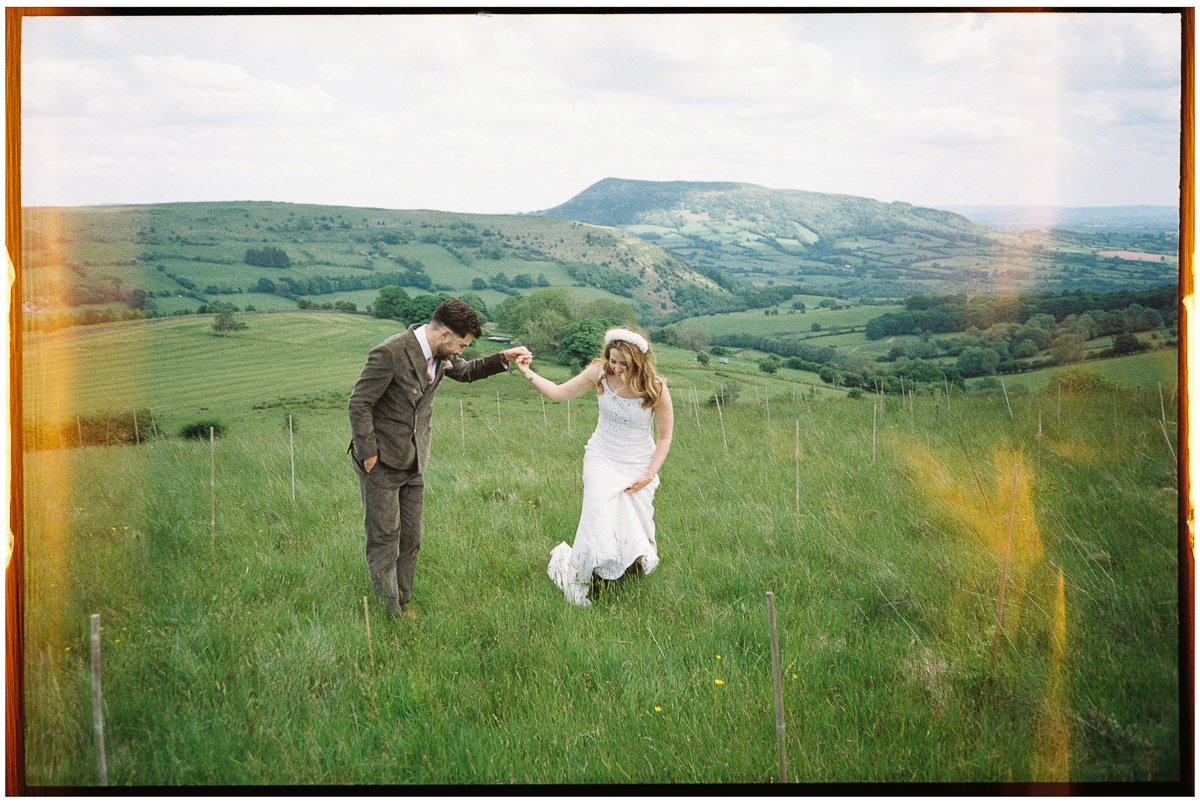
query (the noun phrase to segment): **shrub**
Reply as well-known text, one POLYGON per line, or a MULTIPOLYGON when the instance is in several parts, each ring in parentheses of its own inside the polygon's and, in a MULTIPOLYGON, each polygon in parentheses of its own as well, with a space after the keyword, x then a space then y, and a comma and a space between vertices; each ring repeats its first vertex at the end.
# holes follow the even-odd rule
POLYGON ((187 439, 208 439, 210 434, 210 427, 214 437, 223 435, 224 431, 224 426, 221 422, 214 420, 208 420, 186 425, 180 432, 181 437, 187 439))
POLYGON ((1109 390, 1115 387, 1112 383, 1095 371, 1079 368, 1075 368, 1054 373, 1046 389, 1051 392, 1063 391, 1069 393, 1075 393, 1105 390, 1109 390))
POLYGON ((718 403, 718 398, 721 406, 725 407, 735 402, 740 394, 741 387, 736 381, 722 385, 708 401, 708 407, 715 407, 718 403))
POLYGON ((781 365, 781 362, 773 356, 771 356, 760 360, 758 364, 761 371, 768 374, 773 374, 777 373, 781 365))

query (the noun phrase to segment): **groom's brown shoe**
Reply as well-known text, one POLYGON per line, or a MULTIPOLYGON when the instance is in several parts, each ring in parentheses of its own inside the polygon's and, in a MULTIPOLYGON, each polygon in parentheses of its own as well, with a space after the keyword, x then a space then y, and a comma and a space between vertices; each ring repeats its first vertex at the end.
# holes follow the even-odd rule
POLYGON ((396 580, 394 575, 381 575, 371 576, 372 590, 377 604, 383 605, 389 619, 398 620, 404 615, 404 606, 400 604, 396 580))

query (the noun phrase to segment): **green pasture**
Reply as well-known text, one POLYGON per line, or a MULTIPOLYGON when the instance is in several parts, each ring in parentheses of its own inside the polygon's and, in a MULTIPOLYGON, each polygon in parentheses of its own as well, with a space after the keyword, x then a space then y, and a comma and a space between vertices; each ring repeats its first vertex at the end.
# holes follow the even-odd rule
MULTIPOLYGON (((313 313, 245 316, 249 328, 224 337, 191 320, 67 330, 26 345, 24 414, 34 417, 138 407, 154 410, 159 434, 136 446, 59 449, 24 453, 26 779, 38 787, 95 785, 88 622, 101 615, 105 743, 109 783, 115 786, 771 783, 779 779, 765 592, 774 592, 789 782, 1170 782, 1181 778, 1176 398, 1133 388, 1093 395, 963 395, 851 400, 786 374, 764 376, 749 359, 701 367, 686 350, 661 349, 660 362, 676 399, 675 438, 655 501, 661 566, 650 576, 607 585, 589 610, 569 607, 544 573, 550 549, 573 538, 579 512, 581 456, 597 415, 593 398, 545 404, 518 374, 505 374, 472 384, 445 383, 438 396, 413 623, 390 623, 368 602, 357 486, 348 461, 345 399, 369 348, 394 331, 394 323, 361 316, 313 313), (177 426, 211 416, 228 427, 214 443, 178 439, 177 426), (717 409, 706 404, 715 388, 732 380, 743 386, 737 403, 717 409)), ((556 380, 572 373, 539 357, 537 367, 556 380)))
POLYGON ((880 306, 862 305, 833 310, 816 306, 821 301, 821 297, 796 297, 806 303, 806 312, 794 311, 789 301, 771 309, 781 311, 776 315, 766 315, 765 310, 761 308, 753 310, 687 318, 674 325, 681 329, 690 327, 702 329, 712 336, 736 334, 765 335, 813 335, 813 324, 819 324, 822 329, 863 326, 872 319, 890 312, 902 310, 902 306, 880 306))
MULTIPOLYGON (((1075 366, 1096 372, 1111 383, 1126 389, 1133 389, 1136 394, 1151 394, 1157 402, 1159 385, 1168 397, 1177 396, 1180 377, 1179 355, 1177 349, 1165 348, 1110 359, 1090 361, 1075 366)), ((1022 384, 1031 390, 1040 391, 1047 387, 1059 369, 1043 369, 1012 376, 1011 382, 1022 384)))

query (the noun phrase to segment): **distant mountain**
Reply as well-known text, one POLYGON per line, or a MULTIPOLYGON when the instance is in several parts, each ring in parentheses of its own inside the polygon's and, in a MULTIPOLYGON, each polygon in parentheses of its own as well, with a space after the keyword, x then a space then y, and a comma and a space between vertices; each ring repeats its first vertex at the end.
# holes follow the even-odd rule
POLYGON ((795 241, 804 246, 848 236, 874 236, 891 234, 901 230, 943 236, 987 237, 988 229, 952 212, 918 207, 900 202, 887 203, 856 196, 768 188, 748 183, 658 182, 606 178, 563 204, 538 214, 610 226, 648 225, 680 229, 699 223, 718 231, 726 224, 759 236, 795 241))
POLYGON ((1052 235, 999 232, 956 212, 846 195, 769 188, 747 183, 659 182, 605 178, 563 204, 536 214, 619 228, 662 246, 702 270, 718 270, 758 285, 783 283, 852 296, 894 297, 928 293, 1079 289, 1096 291, 1153 286, 1173 281, 1176 245, 1167 235, 1131 242, 1126 229, 1109 238, 1091 236, 1102 229, 1090 229, 1085 241, 1052 235), (1097 256, 1113 252, 1150 255, 1147 260, 1097 256))
POLYGON ((949 210, 993 229, 1006 232, 1061 229, 1081 231, 1121 231, 1158 233, 1177 232, 1179 228, 1179 212, 1177 206, 1153 206, 1147 205, 1080 207, 1048 207, 977 205, 973 206, 951 206, 949 210))

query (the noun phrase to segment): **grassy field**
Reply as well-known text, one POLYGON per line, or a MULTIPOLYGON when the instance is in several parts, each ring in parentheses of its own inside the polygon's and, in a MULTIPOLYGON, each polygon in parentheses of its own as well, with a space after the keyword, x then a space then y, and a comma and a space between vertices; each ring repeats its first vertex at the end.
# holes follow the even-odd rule
MULTIPOLYGON (((647 578, 610 584, 591 610, 568 606, 543 571, 552 546, 573 536, 579 510, 581 450, 596 420, 594 400, 544 404, 517 374, 443 387, 438 396, 414 623, 392 623, 368 606, 357 487, 347 459, 345 399, 369 348, 394 330, 391 322, 337 314, 248 316, 250 328, 227 337, 210 334, 206 320, 70 330, 27 343, 26 415, 48 417, 140 406, 154 410, 161 435, 138 446, 52 450, 25 454, 27 782, 43 787, 95 784, 89 672, 88 616, 101 614, 105 735, 109 781, 115 785, 290 785, 657 783, 765 783, 778 779, 765 591, 775 594, 791 782, 1165 782, 1181 778, 1175 399, 1131 388, 1094 395, 930 396, 879 401, 816 388, 797 372, 763 376, 747 360, 701 368, 687 351, 664 349, 659 360, 677 399, 676 437, 655 502, 662 565, 647 578), (177 426, 212 416, 228 426, 214 446, 175 437, 177 426), (717 410, 704 402, 731 379, 743 385, 739 403, 717 410)), ((547 363, 542 372, 561 380, 570 372, 547 363)))
POLYGON ((817 308, 818 297, 802 296, 796 299, 806 302, 807 310, 803 313, 792 310, 790 301, 773 308, 782 311, 777 315, 766 315, 762 309, 733 313, 695 317, 684 320, 675 325, 680 328, 698 327, 713 336, 735 334, 767 335, 784 334, 812 335, 814 323, 820 325, 821 329, 848 327, 862 327, 873 318, 904 309, 902 305, 886 306, 858 306, 839 309, 817 308))

